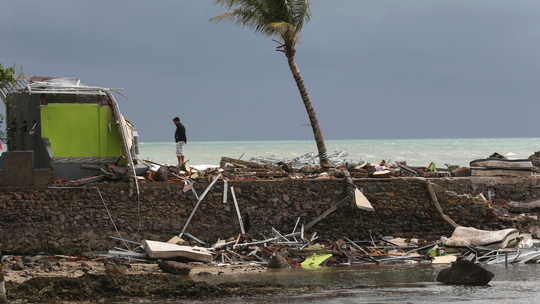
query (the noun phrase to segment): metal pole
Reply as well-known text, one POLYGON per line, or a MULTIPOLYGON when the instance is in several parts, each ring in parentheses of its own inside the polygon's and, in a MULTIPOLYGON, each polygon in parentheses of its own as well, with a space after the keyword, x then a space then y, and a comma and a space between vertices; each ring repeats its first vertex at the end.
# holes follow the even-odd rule
POLYGON ((228 184, 227 180, 224 180, 224 187, 223 200, 223 204, 226 204, 227 202, 227 196, 228 184))
POLYGON ((185 231, 192 218, 200 203, 207 193, 215 183, 221 176, 221 172, 212 182, 206 189, 199 199, 191 214, 183 228, 180 234, 179 233, 179 238, 181 238, 185 231))
POLYGON ((243 234, 245 234, 243 222, 241 217, 240 212, 237 201, 234 190, 233 186, 230 187, 233 199, 237 213, 239 221, 241 232, 243 234))

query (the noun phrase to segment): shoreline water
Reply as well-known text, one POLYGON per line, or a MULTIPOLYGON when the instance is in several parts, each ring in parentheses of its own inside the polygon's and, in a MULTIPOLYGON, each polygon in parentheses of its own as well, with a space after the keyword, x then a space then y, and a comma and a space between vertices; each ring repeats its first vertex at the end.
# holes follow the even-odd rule
MULTIPOLYGON (((355 160, 376 161, 382 159, 400 161, 406 161, 409 166, 426 166, 431 162, 435 162, 438 168, 446 168, 445 164, 468 166, 471 161, 478 159, 486 158, 494 153, 498 153, 509 158, 527 158, 540 150, 540 138, 465 138, 461 139, 377 139, 325 140, 326 147, 329 154, 335 151, 347 150, 348 158, 355 160)), ((309 153, 318 154, 314 140, 284 140, 282 141, 224 141, 202 142, 189 142, 185 147, 186 159, 190 160, 188 164, 193 167, 200 169, 218 167, 222 156, 247 160, 252 157, 274 157, 290 159, 309 153)), ((174 152, 174 142, 141 142, 140 147, 140 159, 148 159, 162 164, 175 165, 177 161, 174 152)))
POLYGON ((76 303, 150 303, 154 304, 175 303, 224 303, 232 300, 239 303, 332 303, 464 303, 534 303, 538 296, 537 283, 540 276, 537 264, 513 264, 508 267, 501 265, 482 265, 496 275, 487 286, 447 285, 435 281, 438 273, 449 265, 444 264, 430 265, 404 265, 387 266, 309 267, 282 269, 275 269, 243 274, 180 277, 165 274, 99 275, 86 274, 77 278, 38 278, 23 284, 7 283, 8 300, 19 302, 24 298, 33 302, 76 303), (37 288, 44 289, 41 293, 37 288))

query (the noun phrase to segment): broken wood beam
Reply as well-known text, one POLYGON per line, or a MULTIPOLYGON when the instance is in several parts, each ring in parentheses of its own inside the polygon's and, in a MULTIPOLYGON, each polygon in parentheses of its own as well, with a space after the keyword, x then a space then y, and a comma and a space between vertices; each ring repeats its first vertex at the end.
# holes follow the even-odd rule
POLYGON ((114 173, 112 172, 107 171, 106 169, 100 168, 100 171, 102 174, 103 175, 110 179, 117 180, 115 179, 119 179, 123 176, 114 173))
POLYGON ((224 168, 225 167, 225 163, 237 164, 246 166, 254 168, 264 168, 264 165, 254 162, 252 162, 236 159, 231 158, 227 157, 221 157, 220 167, 224 168))
POLYGON ((241 166, 245 166, 250 168, 269 169, 267 170, 277 171, 282 170, 281 166, 272 165, 270 164, 266 164, 266 165, 255 162, 246 161, 238 159, 235 159, 227 157, 221 157, 220 166, 221 168, 225 168, 226 164, 226 163, 230 163, 236 166, 240 165, 241 166))
POLYGON ((316 223, 323 219, 331 213, 335 211, 337 209, 345 205, 350 201, 351 197, 352 196, 347 196, 347 197, 343 199, 343 200, 331 207, 319 216, 310 222, 306 225, 305 225, 304 229, 307 230, 311 229, 316 223))
POLYGON ((366 210, 370 211, 374 211, 374 209, 369 202, 357 187, 353 183, 349 173, 347 170, 342 170, 342 173, 347 184, 347 190, 348 196, 341 201, 330 208, 307 224, 304 228, 306 230, 310 229, 318 222, 339 208, 346 205, 354 196, 357 208, 366 210))
POLYGON ((185 224, 181 232, 178 237, 181 238, 190 222, 193 216, 199 205, 204 198, 208 192, 219 178, 221 178, 221 174, 222 176, 221 172, 210 184, 199 198, 193 210, 185 224))
POLYGON ((75 185, 80 185, 87 184, 100 181, 104 179, 106 177, 103 175, 98 175, 100 176, 96 176, 83 179, 80 180, 67 182, 66 185, 70 185, 68 186, 75 185))
POLYGON ((422 177, 418 177, 420 178, 415 178, 425 183, 430 196, 430 198, 433 204, 437 210, 440 216, 448 223, 455 228, 459 227, 461 225, 459 225, 449 217, 445 215, 438 201, 437 197, 433 188, 431 182, 422 177))
POLYGON ((348 170, 340 170, 343 175, 347 183, 347 187, 348 195, 351 196, 351 192, 354 196, 355 200, 354 201, 357 208, 360 209, 373 212, 375 211, 371 204, 368 200, 359 189, 355 186, 349 173, 348 170))

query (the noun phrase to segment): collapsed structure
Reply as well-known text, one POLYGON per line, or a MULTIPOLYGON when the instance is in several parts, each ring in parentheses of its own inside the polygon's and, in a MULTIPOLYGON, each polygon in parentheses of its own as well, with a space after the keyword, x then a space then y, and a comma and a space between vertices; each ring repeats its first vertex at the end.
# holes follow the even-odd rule
MULTIPOLYGON (((467 197, 444 189, 425 178, 449 178, 459 176, 500 176, 528 177, 533 175, 533 166, 529 160, 512 161, 493 157, 471 162, 471 169, 448 165, 448 169, 437 169, 433 163, 426 167, 410 167, 403 163, 382 160, 372 163, 348 159, 345 151, 337 151, 329 156, 331 166, 319 167, 315 155, 307 154, 292 160, 268 158, 252 158, 247 161, 223 157, 218 168, 201 171, 193 170, 187 164, 182 168, 138 160, 138 137, 133 125, 120 114, 119 107, 111 92, 118 93, 116 89, 85 86, 75 79, 48 77, 31 77, 18 80, 17 85, 0 92, 7 109, 9 150, 5 155, 6 161, 0 171, 0 186, 58 185, 45 190, 5 191, 0 196, 0 202, 10 205, 2 215, 9 220, 30 211, 31 222, 19 221, 25 228, 12 227, 14 234, 35 231, 41 241, 24 250, 39 250, 63 251, 70 244, 85 241, 75 252, 85 249, 102 249, 111 237, 101 215, 103 205, 118 235, 114 240, 139 244, 147 253, 131 251, 113 252, 118 256, 133 258, 161 257, 177 253, 179 246, 183 254, 202 256, 202 261, 269 263, 272 256, 284 256, 289 264, 303 263, 321 265, 324 261, 336 264, 414 262, 430 260, 439 245, 398 240, 387 236, 397 231, 402 235, 415 235, 437 226, 441 234, 460 227, 444 212, 469 206, 472 211, 463 223, 488 228, 502 228, 515 225, 514 218, 504 219, 492 208, 473 180, 470 187, 478 196, 467 197), (241 233, 231 240, 214 243, 211 254, 182 240, 169 243, 156 241, 173 228, 199 245, 208 246, 201 238, 222 237, 234 230, 228 217, 233 213, 241 233), (105 199, 99 188, 59 187, 68 180, 71 187, 105 180, 136 181, 137 196, 131 186, 104 190, 109 192, 105 199), (347 237, 371 235, 371 227, 379 227, 378 237, 383 239, 383 251, 373 240, 369 246, 361 245, 347 237), (138 226, 134 240, 126 240, 114 224, 118 217, 129 218, 128 230, 138 226), (270 184, 272 179, 341 179, 341 183, 320 181, 311 184, 296 182, 290 185, 270 184), (395 182, 384 183, 362 180, 363 188, 351 178, 396 178, 395 182), (258 242, 249 235, 243 221, 251 217, 257 232, 258 242), (138 182, 179 182, 160 188, 147 185, 139 192, 138 182), (63 213, 77 203, 96 212, 63 213), (291 227, 284 221, 298 213, 293 232, 282 236, 279 231, 288 231, 291 227), (51 233, 66 234, 66 230, 77 236, 50 238, 51 233), (318 247, 314 242, 320 232, 328 233, 318 247), (325 258, 317 262, 308 259, 312 252, 325 258), (49 221, 59 229, 42 229, 49 221), (242 182, 267 180, 256 186, 242 182), (339 234, 348 235, 337 241, 328 241, 339 234), (227 203, 228 195, 234 203, 234 213, 227 203), (126 214, 113 216, 108 206, 119 214, 125 210, 126 214), (102 203, 96 205, 95 189, 102 203), (212 189, 219 179, 224 184, 212 189), (403 223, 396 220, 400 216, 407 219, 403 223), (18 201, 17 207, 10 202, 12 198, 18 201), (140 230, 146 231, 144 236, 137 236, 140 230), (38 207, 47 212, 33 212, 38 207), (439 224, 441 218, 449 225, 439 224), (405 189, 404 180, 411 184, 405 189), (57 210, 49 210, 51 204, 57 210)), ((531 254, 527 260, 537 261, 540 256, 531 241, 527 245, 531 254)), ((538 218, 525 218, 523 227, 538 226, 538 218)), ((6 247, 15 252, 22 250, 19 242, 6 242, 6 247)), ((491 249, 499 262, 501 252, 491 249)), ((492 189, 488 188, 488 200, 498 196, 489 194, 492 189)), ((470 243, 460 249, 471 249, 470 243)))
MULTIPOLYGON (((81 83, 78 79, 59 77, 24 77, 18 79, 15 85, 6 87, 0 91, 0 95, 6 107, 7 135, 9 152, 28 152, 19 154, 18 158, 30 158, 34 169, 52 170, 49 180, 42 180, 33 184, 51 183, 52 176, 62 179, 72 180, 93 175, 106 165, 113 164, 127 168, 131 173, 136 168, 134 158, 138 153, 138 137, 133 124, 122 116, 117 102, 111 92, 121 93, 116 89, 88 86, 81 83)), ((1 185, 20 185, 20 180, 15 184, 9 182, 9 178, 2 178, 1 185)), ((148 166, 142 166, 142 171, 148 170, 148 166)))

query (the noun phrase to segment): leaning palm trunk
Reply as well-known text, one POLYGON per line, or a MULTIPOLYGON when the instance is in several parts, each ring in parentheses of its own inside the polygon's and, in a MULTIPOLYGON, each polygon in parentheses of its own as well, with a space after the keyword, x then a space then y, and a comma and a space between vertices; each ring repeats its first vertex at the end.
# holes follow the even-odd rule
POLYGON ((234 22, 237 26, 250 28, 257 34, 262 34, 269 37, 278 37, 279 41, 273 40, 279 44, 276 50, 285 53, 290 68, 299 90, 309 117, 317 147, 321 166, 329 164, 325 145, 316 114, 297 66, 294 60, 295 50, 294 46, 298 43, 300 37, 298 36, 304 24, 308 22, 311 17, 309 0, 214 0, 215 4, 223 5, 232 11, 218 15, 209 20, 222 23, 234 22))
POLYGON ((308 115, 314 136, 318 151, 321 166, 324 165, 328 165, 329 163, 326 150, 325 145, 316 114, 309 96, 302 77, 294 59, 294 54, 287 56, 289 66, 295 80, 300 93, 308 115))

